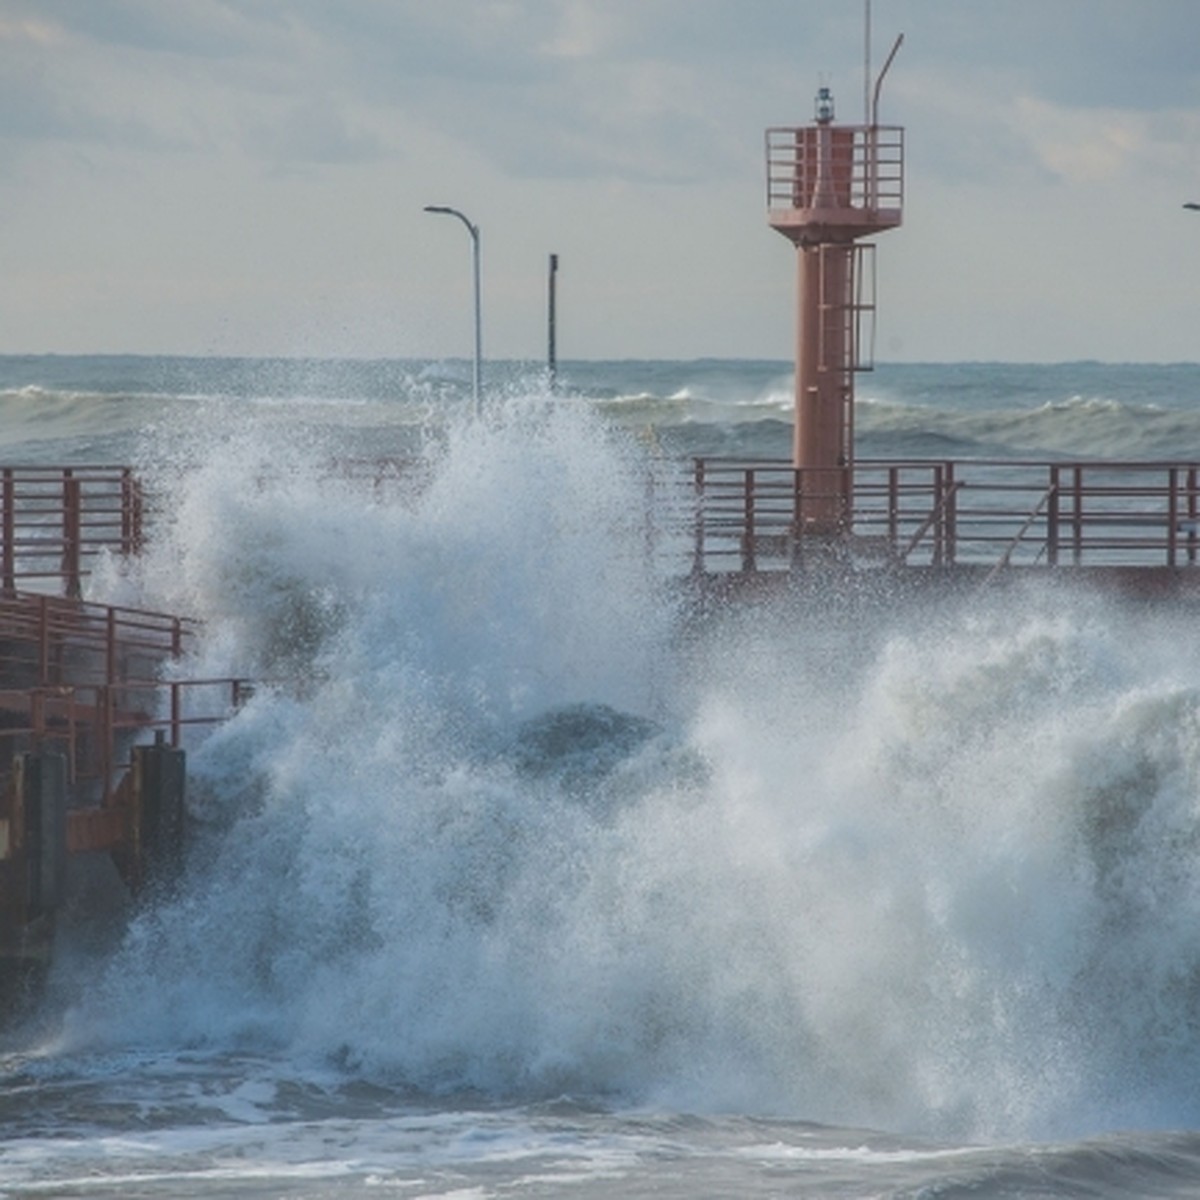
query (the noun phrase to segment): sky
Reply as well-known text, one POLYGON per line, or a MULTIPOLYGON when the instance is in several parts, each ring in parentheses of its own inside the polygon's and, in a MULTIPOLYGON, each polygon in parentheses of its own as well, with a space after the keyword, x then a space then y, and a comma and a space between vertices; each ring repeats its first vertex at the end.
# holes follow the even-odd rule
MULTIPOLYGON (((557 346, 560 359, 792 357, 796 252, 766 221, 764 129, 809 123, 818 86, 832 88, 839 122, 863 122, 867 0, 0 0, 0 353, 74 353, 470 357, 473 348, 471 238, 456 218, 423 212, 429 203, 456 207, 480 228, 484 357, 542 360, 546 353, 548 258, 557 253, 557 346)), ((876 239, 877 361, 1195 361, 1200 359, 1200 213, 1182 205, 1200 199, 1200 0, 871 0, 870 70, 876 75, 898 35, 905 38, 882 85, 880 122, 905 127, 904 222, 876 239)))

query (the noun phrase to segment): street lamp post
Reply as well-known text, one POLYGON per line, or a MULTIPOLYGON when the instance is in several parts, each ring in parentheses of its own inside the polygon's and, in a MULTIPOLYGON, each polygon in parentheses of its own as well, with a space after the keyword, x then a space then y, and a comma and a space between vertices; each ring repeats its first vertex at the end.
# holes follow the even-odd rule
POLYGON ((459 210, 446 206, 427 205, 423 210, 430 213, 452 215, 462 222, 470 234, 472 246, 474 312, 474 349, 473 392, 474 410, 476 417, 481 416, 481 365, 482 355, 480 277, 480 234, 478 226, 473 223, 459 210))

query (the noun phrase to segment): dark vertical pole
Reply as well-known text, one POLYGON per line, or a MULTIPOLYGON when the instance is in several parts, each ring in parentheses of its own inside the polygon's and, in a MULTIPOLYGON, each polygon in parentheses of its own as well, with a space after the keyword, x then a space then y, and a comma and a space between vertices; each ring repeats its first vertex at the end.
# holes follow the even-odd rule
POLYGON ((116 609, 109 607, 106 622, 106 684, 117 684, 119 673, 116 609))
POLYGON ((65 878, 66 854, 66 760, 62 754, 34 752, 22 756, 22 794, 27 875, 26 912, 30 918, 54 912, 61 903, 65 878))
POLYGON ((63 546, 61 571, 64 578, 65 595, 75 600, 81 598, 82 504, 81 482, 68 467, 63 473, 63 546))
POLYGON ((957 544, 957 489, 955 485, 955 468, 952 460, 946 463, 946 473, 944 485, 946 501, 945 506, 946 520, 945 524, 946 534, 946 555, 948 564, 952 565, 956 562, 957 544))
POLYGON ((1083 513, 1084 491, 1081 465, 1077 465, 1072 468, 1073 474, 1073 563, 1077 566, 1082 563, 1083 540, 1083 513))
POLYGON ((703 459, 697 458, 694 461, 693 497, 694 505, 694 525, 693 572, 696 576, 704 573, 705 545, 705 464, 703 459))
POLYGON ((1186 487, 1187 493, 1188 536, 1187 541, 1188 552, 1187 557, 1189 564, 1196 563, 1197 538, 1197 470, 1193 467, 1188 470, 1186 487))
POLYGON ((12 594, 15 590, 15 512, 16 500, 14 474, 11 468, 5 468, 3 472, 3 508, 2 521, 3 535, 2 564, 3 588, 6 594, 12 594))
POLYGON ((742 570, 747 573, 753 573, 757 570, 756 553, 755 502, 755 472, 753 468, 744 470, 743 499, 744 508, 742 546, 742 570))
POLYGON ((933 501, 936 506, 935 511, 937 517, 934 533, 933 567, 943 566, 946 540, 946 526, 944 464, 935 464, 934 468, 933 501))
POLYGON ((1052 465, 1050 469, 1050 488, 1049 507, 1047 517, 1047 565, 1056 566, 1058 562, 1059 535, 1060 495, 1060 472, 1057 465, 1052 465))
POLYGON ((552 252, 549 257, 548 288, 548 384, 551 395, 557 391, 556 318, 556 278, 558 267, 558 255, 552 252))
POLYGON ((154 744, 135 746, 132 752, 136 811, 135 870, 134 891, 147 884, 160 890, 168 889, 177 881, 184 865, 186 760, 184 751, 167 745, 162 731, 158 730, 154 744))
POLYGON ((140 484, 130 468, 125 468, 121 478, 121 530, 122 554, 127 556, 139 553, 142 549, 142 530, 141 526, 142 508, 140 484))
POLYGON ((1179 510, 1179 473, 1177 467, 1169 467, 1168 472, 1168 526, 1167 549, 1167 566, 1174 568, 1177 564, 1177 541, 1180 523, 1179 510))

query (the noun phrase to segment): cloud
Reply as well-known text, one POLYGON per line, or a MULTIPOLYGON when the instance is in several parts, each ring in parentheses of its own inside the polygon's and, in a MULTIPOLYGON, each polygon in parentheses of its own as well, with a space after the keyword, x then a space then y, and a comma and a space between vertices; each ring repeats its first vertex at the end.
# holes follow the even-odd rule
MULTIPOLYGON (((573 265, 563 282, 594 289, 579 311, 619 293, 592 331, 613 347, 672 325, 702 347, 717 344, 735 322, 712 314, 731 305, 751 347, 773 346, 772 321, 790 336, 791 267, 762 220, 762 129, 807 122, 818 83, 834 86, 840 120, 858 121, 863 105, 862 0, 0 0, 0 185, 5 189, 7 256, 30 244, 30 280, 61 246, 62 270, 86 261, 112 291, 139 289, 112 269, 114 244, 148 278, 186 271, 206 297, 254 263, 256 280, 283 280, 305 262, 304 285, 287 289, 288 304, 302 309, 315 287, 372 286, 435 331, 440 275, 422 260, 430 236, 420 206, 427 200, 461 201, 488 230, 488 286, 535 291, 505 309, 515 331, 541 300, 523 272, 551 244, 573 265), (179 258, 179 226, 204 229, 199 262, 179 258), (677 310, 645 295, 666 278, 677 310), (107 197, 107 223, 97 218, 97 197, 107 197)), ((1182 0, 873 0, 875 71, 899 31, 907 36, 883 94, 882 120, 906 126, 907 227, 880 252, 883 270, 909 257, 911 311, 925 312, 937 269, 951 281, 961 259, 981 281, 1013 259, 1014 223, 1107 246, 1138 220, 1146 195, 1196 199, 1200 169, 1200 1, 1182 0)), ((1047 295, 1050 252, 1022 267, 1021 284, 1035 298, 1047 295)))
POLYGON ((56 26, 33 15, 23 16, 16 14, 5 16, 0 13, 0 44, 31 43, 37 45, 49 45, 58 39, 59 32, 56 26))
POLYGON ((247 120, 244 144, 253 154, 274 163, 335 164, 368 162, 380 158, 382 151, 380 140, 373 133, 354 130, 343 113, 328 100, 311 97, 289 105, 273 119, 253 115, 247 120))
POLYGON ((905 47, 905 67, 969 73, 980 67, 995 79, 1003 78, 1011 93, 1024 93, 1067 107, 1119 107, 1143 111, 1192 105, 1200 101, 1200 63, 1194 51, 1200 39, 1200 6, 1192 0, 1011 0, 985 5, 954 0, 876 0, 877 25, 920 31, 905 47))
POLYGON ((1143 114, 1109 109, 1066 109, 1023 96, 1017 102, 1014 109, 1018 129, 1041 161, 1055 176, 1072 183, 1096 183, 1120 175, 1146 142, 1148 121, 1143 114))
POLYGON ((262 43, 254 34, 255 24, 244 11, 221 0, 93 0, 35 0, 8 0, 9 4, 28 15, 23 19, 51 23, 63 35, 103 46, 192 57, 221 57, 246 53, 262 43))
POLYGON ((10 154, 16 149, 11 143, 28 146, 43 142, 98 145, 129 148, 142 151, 175 151, 185 148, 189 142, 144 118, 132 107, 115 111, 83 97, 78 88, 64 88, 42 61, 10 53, 11 45, 0 46, 0 141, 10 142, 10 154))

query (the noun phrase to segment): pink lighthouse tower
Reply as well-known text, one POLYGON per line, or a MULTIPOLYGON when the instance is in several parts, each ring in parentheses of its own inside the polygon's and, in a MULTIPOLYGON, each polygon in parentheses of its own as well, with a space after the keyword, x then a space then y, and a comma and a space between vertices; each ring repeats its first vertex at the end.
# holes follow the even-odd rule
POLYGON ((903 187, 903 129, 877 124, 878 100, 883 77, 902 41, 897 40, 876 83, 865 125, 835 124, 833 96, 826 86, 817 91, 814 122, 801 127, 767 129, 768 223, 796 245, 798 269, 798 302, 795 362, 795 421, 793 464, 798 471, 797 533, 832 534, 847 531, 852 510, 854 450, 853 440, 854 376, 873 366, 874 246, 863 239, 900 225, 903 187))

